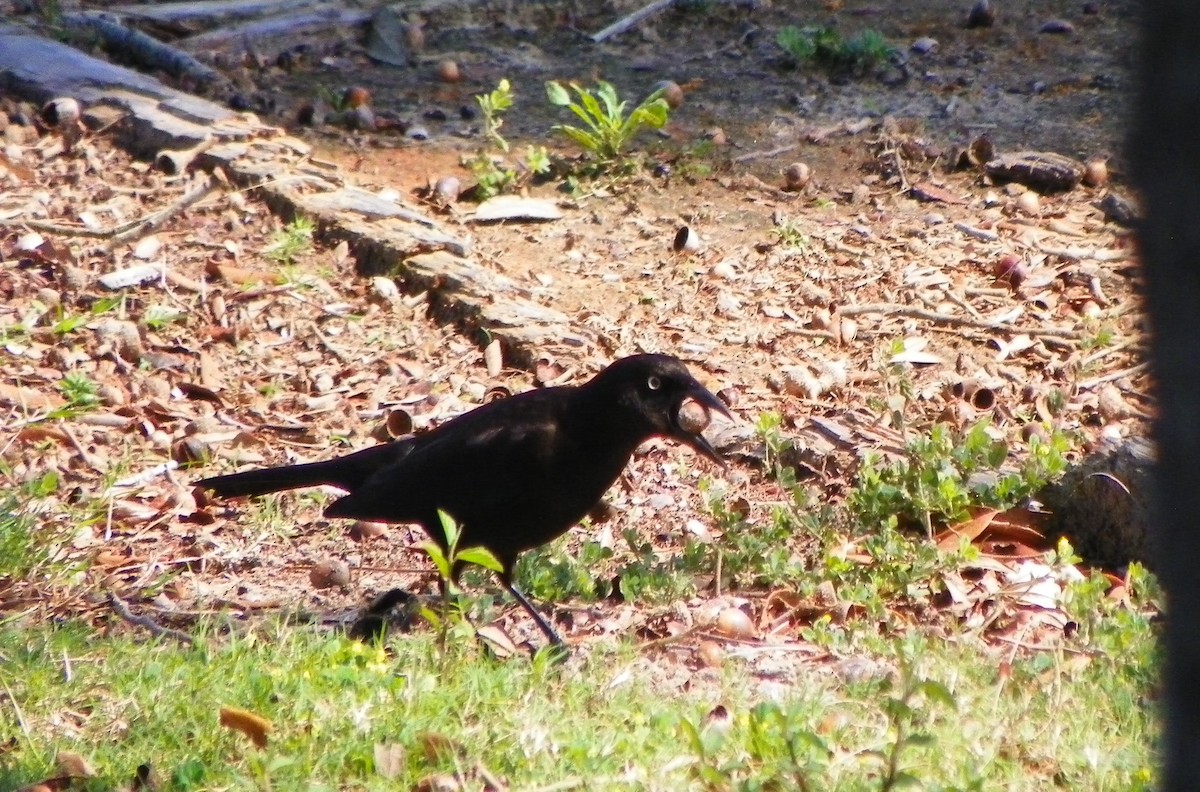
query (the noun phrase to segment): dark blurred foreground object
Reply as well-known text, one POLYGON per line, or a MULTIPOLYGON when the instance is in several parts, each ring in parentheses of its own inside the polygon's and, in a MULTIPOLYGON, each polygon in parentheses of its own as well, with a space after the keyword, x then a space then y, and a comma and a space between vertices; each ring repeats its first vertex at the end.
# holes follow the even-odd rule
POLYGON ((1200 558, 1200 141, 1195 134, 1200 125, 1200 4, 1192 0, 1148 0, 1140 6, 1143 19, 1139 83, 1129 152, 1135 177, 1144 197, 1145 216, 1141 238, 1151 330, 1151 356, 1160 409, 1155 429, 1158 458, 1154 478, 1154 545, 1159 553, 1157 567, 1167 594, 1165 641, 1166 665, 1162 690, 1165 769, 1158 788, 1164 792, 1193 792, 1200 789, 1200 575, 1196 566, 1200 558))
POLYGON ((701 434, 710 408, 729 416, 723 404, 693 378, 681 361, 665 355, 638 355, 616 361, 582 386, 563 386, 527 392, 481 406, 431 431, 322 462, 261 469, 204 479, 196 483, 224 497, 249 496, 318 485, 334 485, 350 493, 327 506, 325 516, 373 521, 419 524, 431 539, 446 547, 437 510, 447 512, 461 527, 460 549, 479 546, 490 550, 503 567, 498 577, 554 645, 562 640, 512 582, 512 569, 519 553, 557 538, 585 516, 622 472, 638 445, 655 436, 671 437, 721 464, 717 453, 701 434), (705 420, 698 422, 684 406, 693 402, 703 406, 705 420))

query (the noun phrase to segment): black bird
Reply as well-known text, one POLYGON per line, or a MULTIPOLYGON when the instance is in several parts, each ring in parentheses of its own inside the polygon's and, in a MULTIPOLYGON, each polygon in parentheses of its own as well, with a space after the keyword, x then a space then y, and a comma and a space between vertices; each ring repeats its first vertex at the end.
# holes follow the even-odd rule
POLYGON ((418 523, 435 542, 445 545, 437 510, 446 511, 461 527, 460 548, 481 546, 492 552, 502 566, 499 579, 554 645, 562 640, 511 580, 517 554, 555 539, 582 519, 616 480, 639 445, 655 435, 677 439, 721 465, 720 457, 694 426, 681 421, 681 407, 690 400, 730 417, 724 405, 698 382, 678 359, 664 355, 639 355, 617 360, 585 384, 534 390, 483 405, 425 433, 376 446, 326 461, 256 470, 202 479, 197 484, 225 497, 249 496, 318 485, 334 485, 349 492, 326 507, 325 516, 397 523, 418 523))

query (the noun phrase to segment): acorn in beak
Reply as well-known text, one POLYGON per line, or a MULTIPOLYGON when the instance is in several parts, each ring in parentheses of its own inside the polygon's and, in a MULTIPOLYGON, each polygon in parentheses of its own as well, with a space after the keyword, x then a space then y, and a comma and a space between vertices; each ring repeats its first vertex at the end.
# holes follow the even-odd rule
POLYGON ((710 423, 710 411, 714 410, 732 421, 732 416, 720 399, 696 382, 682 397, 675 406, 670 417, 671 430, 669 436, 693 448, 722 467, 726 467, 724 460, 701 433, 710 423))

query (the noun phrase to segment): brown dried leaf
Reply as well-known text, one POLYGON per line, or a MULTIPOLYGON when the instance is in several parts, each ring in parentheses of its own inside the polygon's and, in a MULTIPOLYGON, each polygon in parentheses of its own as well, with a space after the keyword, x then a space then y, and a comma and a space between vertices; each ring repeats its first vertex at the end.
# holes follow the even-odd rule
POLYGON ((375 769, 376 773, 386 779, 391 780, 397 778, 403 770, 406 757, 406 750, 402 745, 396 744, 376 743, 373 749, 375 769))
POLYGON ((979 512, 976 516, 964 523, 950 527, 935 537, 936 544, 940 550, 949 551, 956 549, 959 545, 960 540, 964 537, 973 542, 986 530, 1000 510, 986 509, 979 512))
POLYGON ((33 388, 5 383, 0 383, 0 404, 23 409, 42 410, 53 410, 63 408, 66 404, 66 400, 52 391, 35 389, 33 388))
POLYGON ((219 722, 221 726, 241 732, 246 736, 259 748, 266 748, 268 741, 268 736, 272 729, 271 723, 263 717, 249 711, 234 707, 222 706, 219 713, 219 722))

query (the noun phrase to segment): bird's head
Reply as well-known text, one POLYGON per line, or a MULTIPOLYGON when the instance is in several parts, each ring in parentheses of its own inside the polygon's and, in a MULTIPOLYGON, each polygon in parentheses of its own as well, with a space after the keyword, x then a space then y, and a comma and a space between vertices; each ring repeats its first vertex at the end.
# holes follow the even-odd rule
POLYGON ((701 433, 708 420, 690 420, 684 413, 684 405, 692 401, 702 406, 704 418, 713 409, 728 418, 732 417, 723 403, 695 379, 680 360, 666 355, 646 354, 627 357, 615 362, 595 377, 587 387, 616 397, 626 421, 635 421, 645 432, 645 439, 657 435, 669 437, 685 444, 723 466, 724 462, 701 433))

